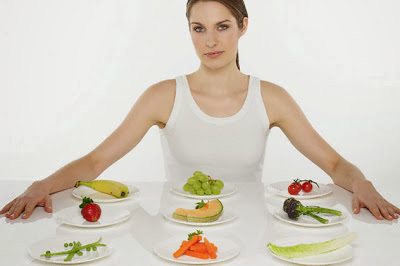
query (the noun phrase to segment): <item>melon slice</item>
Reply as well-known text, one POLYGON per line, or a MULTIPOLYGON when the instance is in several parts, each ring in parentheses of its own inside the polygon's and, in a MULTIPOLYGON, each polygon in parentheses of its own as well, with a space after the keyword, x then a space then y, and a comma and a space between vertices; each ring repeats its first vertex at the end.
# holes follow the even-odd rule
POLYGON ((218 219, 221 215, 223 210, 223 206, 221 202, 217 199, 216 200, 208 201, 210 202, 206 203, 204 207, 197 209, 185 209, 179 208, 173 213, 173 217, 176 219, 183 220, 188 222, 199 223, 205 223, 212 222, 218 219))

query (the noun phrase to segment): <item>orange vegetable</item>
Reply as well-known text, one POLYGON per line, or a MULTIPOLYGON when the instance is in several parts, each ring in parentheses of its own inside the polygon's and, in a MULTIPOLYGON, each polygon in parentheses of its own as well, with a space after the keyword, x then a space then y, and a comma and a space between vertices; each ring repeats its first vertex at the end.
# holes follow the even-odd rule
POLYGON ((207 251, 206 247, 204 243, 197 243, 193 245, 189 248, 189 250, 202 253, 207 253, 207 251))
MULTIPOLYGON (((199 242, 195 244, 190 247, 189 250, 197 252, 208 253, 206 248, 205 243, 201 242, 201 243, 199 242)), ((210 243, 214 250, 215 253, 217 251, 217 247, 215 247, 213 243, 210 243)))
POLYGON ((183 244, 173 255, 176 259, 177 258, 183 255, 190 247, 191 246, 196 243, 199 242, 199 237, 198 235, 194 235, 188 242, 183 244))
POLYGON ((213 247, 207 239, 208 238, 204 237, 204 242, 207 249, 208 254, 209 254, 211 259, 215 259, 217 256, 215 252, 213 247))
POLYGON ((188 250, 186 251, 185 251, 184 255, 187 255, 193 257, 207 260, 208 258, 209 260, 209 256, 208 253, 204 253, 198 252, 188 250))

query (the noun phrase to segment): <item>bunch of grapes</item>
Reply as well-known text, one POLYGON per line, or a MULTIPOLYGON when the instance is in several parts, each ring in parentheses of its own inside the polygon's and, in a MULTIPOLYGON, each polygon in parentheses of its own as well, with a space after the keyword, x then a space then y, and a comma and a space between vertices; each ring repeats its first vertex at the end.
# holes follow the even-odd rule
POLYGON ((216 179, 213 179, 209 176, 205 174, 200 171, 195 171, 192 177, 188 178, 187 183, 183 186, 183 190, 192 194, 196 194, 201 196, 204 195, 218 195, 221 193, 221 189, 224 187, 224 183, 220 180, 216 179))

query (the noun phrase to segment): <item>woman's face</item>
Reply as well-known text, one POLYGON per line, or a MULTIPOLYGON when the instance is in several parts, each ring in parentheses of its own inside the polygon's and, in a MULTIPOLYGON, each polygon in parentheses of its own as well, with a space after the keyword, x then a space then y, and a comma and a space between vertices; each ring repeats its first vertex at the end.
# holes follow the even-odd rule
POLYGON ((243 23, 243 28, 239 29, 237 20, 223 4, 213 1, 208 1, 206 2, 199 2, 194 5, 190 11, 190 19, 189 23, 192 40, 197 54, 203 64, 212 69, 217 69, 235 61, 238 48, 238 43, 239 39, 245 32, 247 28, 247 18, 244 18, 243 23))

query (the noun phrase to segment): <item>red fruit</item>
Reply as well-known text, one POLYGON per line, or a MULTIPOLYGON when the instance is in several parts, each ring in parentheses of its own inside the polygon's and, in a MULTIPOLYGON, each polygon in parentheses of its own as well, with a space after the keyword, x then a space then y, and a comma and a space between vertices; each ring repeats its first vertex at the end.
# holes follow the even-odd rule
POLYGON ((288 190, 289 194, 293 195, 297 195, 300 191, 297 185, 293 184, 291 184, 288 186, 288 190))
POLYGON ((84 218, 85 219, 90 222, 95 222, 100 218, 101 214, 101 210, 100 206, 94 203, 89 203, 91 204, 87 204, 82 208, 81 213, 84 218))

